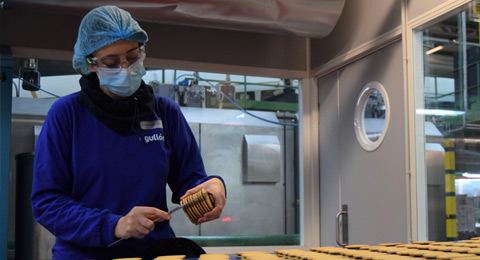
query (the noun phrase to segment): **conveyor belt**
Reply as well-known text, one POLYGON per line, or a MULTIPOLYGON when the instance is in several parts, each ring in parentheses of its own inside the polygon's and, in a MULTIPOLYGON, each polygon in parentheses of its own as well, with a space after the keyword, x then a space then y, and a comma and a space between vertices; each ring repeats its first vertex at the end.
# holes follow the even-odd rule
MULTIPOLYGON (((271 259, 280 260, 284 259, 299 260, 402 260, 480 260, 480 237, 457 242, 444 242, 426 241, 414 242, 410 244, 394 243, 383 243, 376 245, 349 245, 344 248, 338 247, 314 247, 309 250, 293 249, 278 249, 271 253, 251 251, 238 252, 234 255, 224 255, 222 259, 239 260, 267 260, 271 259)), ((221 254, 206 254, 201 256, 200 260, 215 260, 220 259, 221 254)))

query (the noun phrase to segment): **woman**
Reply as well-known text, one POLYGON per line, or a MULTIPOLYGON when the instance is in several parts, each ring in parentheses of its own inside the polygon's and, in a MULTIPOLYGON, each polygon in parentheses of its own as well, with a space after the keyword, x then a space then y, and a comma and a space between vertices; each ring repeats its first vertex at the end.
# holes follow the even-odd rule
POLYGON ((81 91, 62 98, 55 102, 47 116, 36 146, 32 195, 32 206, 35 219, 56 236, 57 240, 52 250, 54 259, 106 259, 139 256, 156 242, 176 236, 169 224, 171 216, 167 214, 166 189, 167 183, 173 192, 172 202, 178 203, 182 199, 204 188, 214 196, 215 208, 199 219, 197 224, 219 218, 225 204, 225 186, 220 176, 206 176, 202 159, 193 135, 177 104, 167 98, 153 94, 153 90, 140 79, 146 74, 143 63, 148 36, 128 12, 113 6, 103 6, 90 11, 82 20, 74 50, 73 67, 82 74, 80 81, 81 91), (123 240, 113 246, 107 246, 119 239, 123 240))

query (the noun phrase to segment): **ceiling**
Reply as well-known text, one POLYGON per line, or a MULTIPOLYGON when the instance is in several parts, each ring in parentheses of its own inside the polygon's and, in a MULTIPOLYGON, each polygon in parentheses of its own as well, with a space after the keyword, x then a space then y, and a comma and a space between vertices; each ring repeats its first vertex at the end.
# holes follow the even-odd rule
POLYGON ((27 7, 42 11, 67 13, 82 16, 93 8, 104 5, 115 5, 130 12, 136 20, 150 22, 176 24, 193 26, 270 33, 281 33, 316 38, 321 38, 326 36, 332 31, 342 12, 346 0, 211 0, 140 0, 136 1, 130 0, 41 0, 16 0, 11 2, 6 1, 5 8, 27 7))

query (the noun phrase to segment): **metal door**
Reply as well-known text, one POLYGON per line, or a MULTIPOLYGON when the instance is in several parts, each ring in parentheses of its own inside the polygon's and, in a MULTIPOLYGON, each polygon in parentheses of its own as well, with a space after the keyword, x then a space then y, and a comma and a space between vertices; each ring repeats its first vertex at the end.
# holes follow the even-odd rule
MULTIPOLYGON (((408 219, 405 133, 406 129, 404 112, 405 100, 402 63, 402 46, 400 40, 319 79, 319 97, 320 115, 319 124, 320 156, 321 246, 335 246, 337 229, 335 218, 338 213, 342 211, 342 204, 348 206, 348 230, 345 235, 348 236, 349 244, 364 244, 375 245, 379 243, 394 242, 406 243, 408 239, 408 219), (357 100, 363 87, 371 81, 381 82, 390 100, 390 120, 386 135, 381 145, 375 151, 367 151, 362 148, 356 138, 354 127, 354 113, 357 100)), ((340 228, 339 233, 346 232, 340 228)))

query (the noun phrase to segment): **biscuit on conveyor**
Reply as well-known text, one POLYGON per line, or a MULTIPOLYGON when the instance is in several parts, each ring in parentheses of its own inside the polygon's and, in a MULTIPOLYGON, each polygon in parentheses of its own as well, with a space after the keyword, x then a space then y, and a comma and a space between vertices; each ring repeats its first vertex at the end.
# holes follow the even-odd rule
POLYGON ((209 254, 201 254, 198 260, 230 260, 230 256, 227 254, 223 254, 219 253, 215 254, 216 253, 213 253, 209 254))
POLYGON ((383 260, 390 259, 392 256, 388 254, 381 253, 378 253, 368 256, 369 259, 374 260, 383 260))
POLYGON ((410 243, 413 244, 427 245, 436 242, 434 241, 414 241, 410 243))
POLYGON ((472 254, 450 253, 444 253, 444 255, 441 255, 437 256, 437 259, 442 260, 448 260, 455 259, 461 257, 465 257, 476 256, 472 254))
POLYGON ((398 248, 397 248, 396 249, 395 253, 398 255, 405 256, 409 256, 411 251, 412 253, 415 249, 398 248))
POLYGON ((380 249, 384 249, 386 247, 382 246, 370 246, 369 249, 369 251, 375 252, 379 252, 380 249))
POLYGON ((480 260, 480 256, 463 256, 461 257, 455 258, 455 260, 480 260))
POLYGON ((282 259, 291 259, 312 260, 324 260, 324 259, 329 257, 329 255, 322 253, 315 252, 311 251, 307 251, 299 249, 287 249, 283 250, 276 250, 274 251, 276 255, 282 259))
POLYGON ((441 250, 440 248, 441 251, 448 252, 453 252, 451 251, 455 248, 451 246, 444 246, 441 250))
POLYGON ((440 255, 445 254, 444 252, 440 251, 426 251, 423 255, 423 257, 430 259, 436 259, 436 257, 440 255))
POLYGON ((380 253, 385 253, 388 247, 382 246, 375 246, 370 248, 371 252, 373 250, 380 253))
POLYGON ((169 255, 167 256, 159 256, 153 259, 154 260, 182 260, 186 258, 186 255, 169 255))
POLYGON ((433 245, 429 247, 428 250, 433 251, 441 251, 443 252, 445 247, 443 246, 437 245, 433 245))
POLYGON ((401 245, 401 243, 381 243, 377 245, 380 246, 388 246, 386 247, 401 245))
POLYGON ((368 256, 372 255, 372 252, 371 252, 364 250, 354 250, 356 251, 352 256, 353 258, 358 259, 363 259, 365 257, 370 257, 368 256))
POLYGON ((413 257, 422 257, 423 255, 426 251, 424 250, 415 249, 411 249, 409 250, 408 251, 409 255, 413 257))
POLYGON ((480 244, 480 240, 462 240, 464 241, 460 241, 460 243, 464 243, 475 244, 480 244))
POLYGON ((264 252, 260 252, 254 251, 250 252, 246 251, 248 252, 239 252, 235 253, 236 258, 240 258, 243 260, 268 260, 272 259, 275 260, 282 259, 275 255, 268 253, 264 252))
POLYGON ((363 255, 362 259, 365 260, 374 260, 375 256, 379 255, 377 254, 379 253, 372 252, 371 254, 367 254, 363 255))
POLYGON ((365 244, 364 244, 362 245, 349 245, 345 246, 345 248, 350 249, 360 249, 361 247, 370 246, 365 244))
POLYGON ((467 253, 471 254, 480 255, 480 248, 470 248, 467 253))
POLYGON ((359 250, 353 249, 348 249, 350 250, 345 250, 342 254, 342 255, 350 257, 354 257, 354 256, 357 252, 359 250))
POLYGON ((309 249, 312 251, 317 252, 326 253, 328 254, 330 250, 331 249, 336 247, 329 246, 325 246, 323 247, 316 247, 309 249))
POLYGON ((435 246, 433 245, 438 246, 454 246, 458 243, 454 242, 433 242, 429 245, 435 246))
POLYGON ((415 249, 422 250, 429 250, 430 245, 426 244, 422 245, 419 244, 418 246, 417 244, 415 249))
POLYGON ((480 245, 480 244, 464 243, 458 243, 454 246, 457 247, 473 248, 479 247, 480 245))
POLYGON ((335 247, 320 247, 318 248, 312 248, 311 250, 313 251, 325 253, 333 255, 338 255, 342 253, 344 251, 348 251, 348 249, 346 249, 335 247))
POLYGON ((454 246, 456 247, 450 247, 452 248, 451 252, 458 253, 469 253, 467 252, 471 249, 467 247, 460 247, 454 246))
POLYGON ((384 251, 383 249, 382 251, 389 254, 398 254, 396 253, 400 250, 405 250, 401 248, 391 247, 385 247, 384 251))

